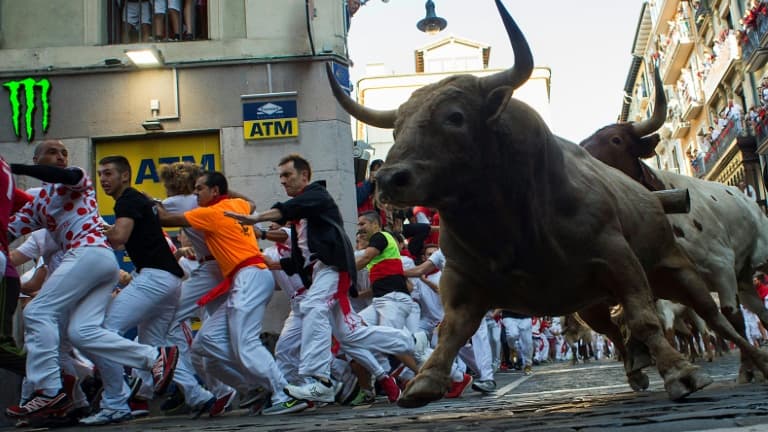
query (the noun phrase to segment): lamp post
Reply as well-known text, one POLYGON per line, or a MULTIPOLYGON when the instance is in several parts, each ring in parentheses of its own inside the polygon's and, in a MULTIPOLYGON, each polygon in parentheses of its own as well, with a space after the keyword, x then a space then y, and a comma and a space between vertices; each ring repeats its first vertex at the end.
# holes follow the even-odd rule
POLYGON ((417 28, 421 31, 431 35, 435 34, 443 30, 447 26, 447 22, 444 18, 436 16, 435 9, 435 3, 431 0, 427 0, 425 5, 426 11, 426 16, 417 23, 417 28))

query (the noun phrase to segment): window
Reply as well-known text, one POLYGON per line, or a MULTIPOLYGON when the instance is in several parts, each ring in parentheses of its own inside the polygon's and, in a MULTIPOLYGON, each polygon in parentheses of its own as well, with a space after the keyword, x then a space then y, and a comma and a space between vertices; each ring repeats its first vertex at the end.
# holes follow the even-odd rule
POLYGON ((108 44, 117 44, 156 41, 180 41, 204 39, 208 39, 207 6, 207 0, 109 0, 107 14, 108 44))

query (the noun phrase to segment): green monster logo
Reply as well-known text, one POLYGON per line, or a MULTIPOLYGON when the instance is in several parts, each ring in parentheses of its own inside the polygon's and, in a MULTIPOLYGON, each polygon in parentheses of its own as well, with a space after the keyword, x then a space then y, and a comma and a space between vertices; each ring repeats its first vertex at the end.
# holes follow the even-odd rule
POLYGON ((25 113, 25 120, 27 140, 30 142, 34 139, 34 128, 33 124, 35 111, 37 107, 36 102, 36 88, 41 89, 41 94, 40 99, 43 111, 42 118, 43 133, 47 132, 49 124, 50 112, 49 96, 51 88, 50 80, 44 78, 39 80, 32 78, 27 78, 22 80, 5 82, 2 86, 9 90, 9 99, 12 111, 12 119, 15 135, 21 138, 20 131, 21 104, 20 97, 20 90, 23 86, 24 91, 25 113))

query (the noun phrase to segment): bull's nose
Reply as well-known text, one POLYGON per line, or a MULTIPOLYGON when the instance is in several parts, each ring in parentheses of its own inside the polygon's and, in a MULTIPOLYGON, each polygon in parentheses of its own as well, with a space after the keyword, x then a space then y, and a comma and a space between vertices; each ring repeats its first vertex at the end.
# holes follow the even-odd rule
POLYGON ((413 177, 411 171, 407 169, 385 170, 381 169, 376 176, 378 182, 381 184, 387 184, 394 187, 401 188, 410 185, 413 177))

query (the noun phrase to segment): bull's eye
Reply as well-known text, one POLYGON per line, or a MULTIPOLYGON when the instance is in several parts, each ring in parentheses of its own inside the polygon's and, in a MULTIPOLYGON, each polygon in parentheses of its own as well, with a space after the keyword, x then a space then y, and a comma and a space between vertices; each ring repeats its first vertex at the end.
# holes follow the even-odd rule
POLYGON ((615 145, 617 145, 621 144, 621 139, 617 136, 615 136, 611 138, 611 143, 615 145))
POLYGON ((464 121, 464 117, 462 113, 458 112, 453 112, 446 117, 446 122, 453 126, 454 126, 458 127, 463 125, 464 121))

